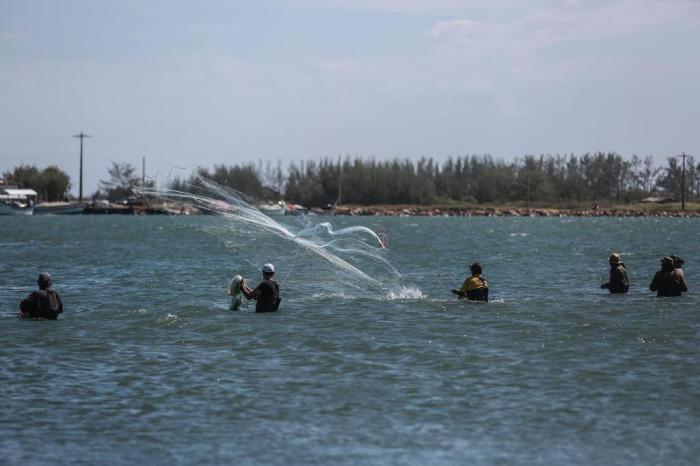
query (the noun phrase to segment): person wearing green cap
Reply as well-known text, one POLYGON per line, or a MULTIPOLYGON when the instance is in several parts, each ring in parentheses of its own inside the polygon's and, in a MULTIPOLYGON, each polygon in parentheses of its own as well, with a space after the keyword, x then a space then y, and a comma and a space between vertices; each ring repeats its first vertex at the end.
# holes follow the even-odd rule
POLYGON ((625 266, 621 259, 620 253, 612 253, 609 258, 610 270, 609 282, 601 284, 601 289, 608 289, 610 293, 628 293, 629 289, 629 281, 625 266))
POLYGON ((48 273, 41 273, 38 278, 37 283, 40 290, 31 292, 20 304, 19 318, 42 319, 57 320, 59 314, 63 312, 63 307, 61 299, 58 293, 51 288, 53 281, 52 276, 48 273))
POLYGON ((688 292, 688 287, 684 275, 678 272, 673 258, 665 256, 661 260, 661 270, 657 271, 649 287, 651 291, 657 291, 657 297, 672 297, 681 296, 683 292, 688 292))

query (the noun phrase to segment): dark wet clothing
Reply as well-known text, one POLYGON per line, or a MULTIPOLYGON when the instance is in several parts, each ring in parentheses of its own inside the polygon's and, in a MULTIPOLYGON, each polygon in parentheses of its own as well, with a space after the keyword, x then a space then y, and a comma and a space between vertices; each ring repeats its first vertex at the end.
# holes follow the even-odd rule
POLYGON ((63 312, 63 308, 61 299, 59 295, 55 290, 50 288, 36 291, 29 294, 19 305, 24 317, 31 318, 41 318, 53 320, 57 319, 59 314, 63 312))
POLYGON ((610 293, 627 293, 629 290, 629 281, 624 264, 620 262, 618 264, 611 266, 610 272, 609 283, 604 284, 604 288, 608 289, 610 293))
POLYGON ((649 287, 651 291, 657 291, 657 297, 668 297, 681 296, 682 292, 687 292, 688 290, 687 284, 683 275, 678 273, 674 270, 661 270, 656 273, 649 287))
POLYGON ((277 282, 273 280, 263 280, 258 286, 255 291, 260 293, 257 299, 256 306, 256 313, 269 312, 274 312, 278 310, 281 299, 279 297, 279 286, 277 282))
POLYGON ((468 300, 488 302, 489 288, 482 288, 468 291, 467 290, 466 297, 468 300))

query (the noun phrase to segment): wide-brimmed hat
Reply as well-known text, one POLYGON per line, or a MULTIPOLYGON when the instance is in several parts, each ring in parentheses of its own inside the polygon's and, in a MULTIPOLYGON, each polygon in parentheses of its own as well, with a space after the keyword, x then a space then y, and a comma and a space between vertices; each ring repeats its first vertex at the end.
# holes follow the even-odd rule
POLYGON ((618 263, 621 261, 621 257, 619 253, 612 253, 609 258, 609 261, 613 263, 618 263))

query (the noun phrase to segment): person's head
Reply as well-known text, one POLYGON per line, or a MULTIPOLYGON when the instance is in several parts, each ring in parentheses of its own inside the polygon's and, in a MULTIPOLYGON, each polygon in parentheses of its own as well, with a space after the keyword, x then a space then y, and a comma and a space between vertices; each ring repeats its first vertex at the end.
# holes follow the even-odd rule
POLYGON ((270 263, 265 263, 262 269, 263 276, 265 279, 269 279, 274 275, 275 271, 274 265, 270 263))
POLYGON ((37 280, 37 285, 38 285, 40 289, 44 289, 48 288, 52 285, 53 281, 52 276, 48 273, 45 272, 40 274, 37 280))
POLYGON ((616 265, 620 263, 621 261, 621 257, 619 253, 612 253, 609 258, 609 263, 612 265, 616 265))
POLYGON ((483 269, 480 263, 477 262, 470 265, 470 270, 473 275, 481 274, 483 269))
POLYGON ((681 257, 674 255, 672 255, 670 256, 673 261, 674 267, 677 268, 681 268, 684 263, 684 261, 681 257))
POLYGON ((674 270, 674 263, 672 258, 671 257, 663 256, 660 261, 661 263, 661 267, 662 271, 670 271, 674 270))

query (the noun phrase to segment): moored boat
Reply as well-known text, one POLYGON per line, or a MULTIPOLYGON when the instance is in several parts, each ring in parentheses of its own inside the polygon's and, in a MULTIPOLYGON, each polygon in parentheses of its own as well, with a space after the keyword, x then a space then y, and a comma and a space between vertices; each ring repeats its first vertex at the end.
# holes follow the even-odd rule
POLYGON ((34 190, 28 189, 18 189, 14 186, 0 188, 0 215, 32 215, 34 208, 34 201, 36 198, 37 194, 34 190))
POLYGON ((30 203, 26 202, 26 198, 24 201, 14 196, 0 195, 0 215, 33 215, 33 208, 30 203))
POLYGON ((34 209, 34 215, 61 215, 82 214, 85 208, 84 204, 80 203, 56 202, 44 203, 37 205, 34 209))
POLYGON ((257 206, 259 210, 263 213, 267 215, 284 215, 284 207, 282 203, 272 204, 274 203, 268 203, 266 204, 261 204, 257 206))

